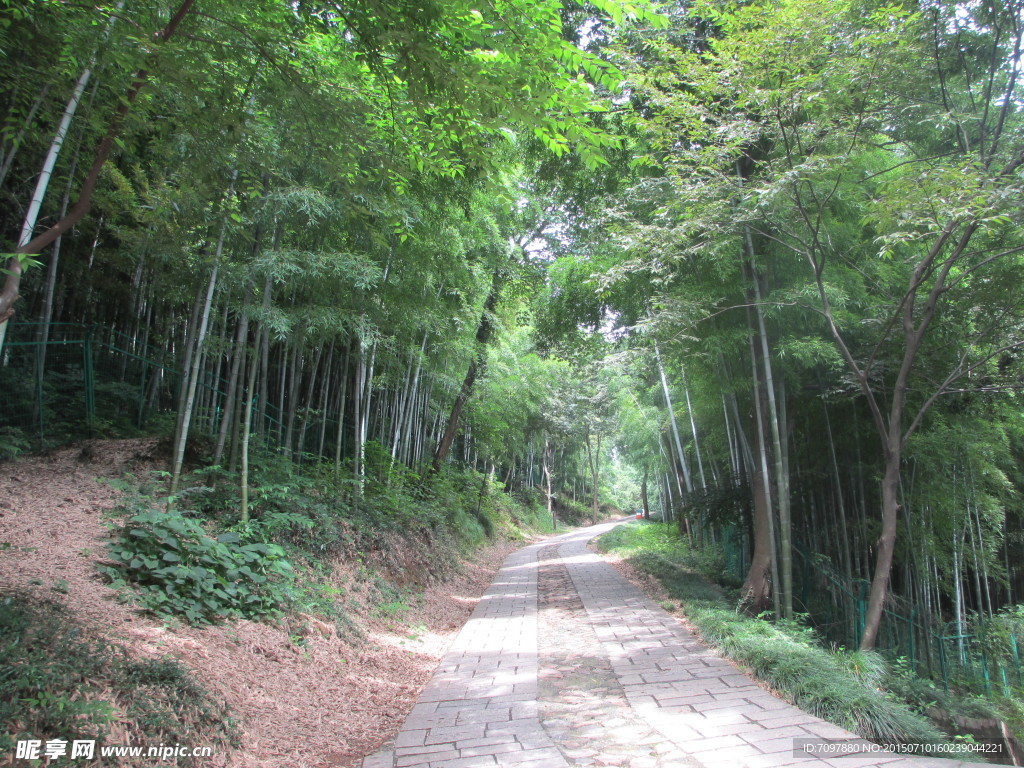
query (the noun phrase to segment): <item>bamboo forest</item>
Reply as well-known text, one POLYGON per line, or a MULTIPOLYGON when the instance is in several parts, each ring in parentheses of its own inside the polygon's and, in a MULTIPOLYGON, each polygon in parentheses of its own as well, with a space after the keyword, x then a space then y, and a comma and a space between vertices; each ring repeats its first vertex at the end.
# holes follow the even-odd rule
MULTIPOLYGON (((482 546, 563 532, 627 514, 644 550, 627 561, 669 583, 683 567, 714 583, 714 594, 681 608, 695 622, 722 599, 717 628, 741 621, 823 648, 851 676, 963 738, 966 719, 996 723, 1011 754, 1024 736, 1024 83, 1024 0, 254 0, 0 0, 0 223, 5 241, 0 299, 0 472, 13 478, 0 495, 0 564, 14 573, 33 547, 75 558, 87 583, 184 632, 219 632, 223 622, 269 622, 307 656, 318 626, 337 643, 365 636, 358 613, 395 622, 482 546), (133 455, 104 481, 104 544, 54 533, 97 466, 121 450, 133 455), (15 537, 19 499, 38 483, 40 518, 15 537), (66 454, 71 486, 46 490, 66 454), (359 581, 367 602, 346 602, 359 581)), ((70 739, 94 720, 103 740, 141 727, 151 742, 186 742, 193 731, 155 730, 126 693, 105 720, 54 683, 2 674, 31 667, 29 639, 73 607, 76 581, 59 570, 23 583, 0 568, 0 720, 13 723, 0 752, 27 738, 70 739)), ((264 757, 240 765, 359 765, 356 745, 335 763, 264 757)), ((110 686, 144 684, 111 655, 110 686)), ((73 658, 71 635, 53 635, 48 653, 73 658)), ((195 722, 230 722, 196 704, 195 722)))

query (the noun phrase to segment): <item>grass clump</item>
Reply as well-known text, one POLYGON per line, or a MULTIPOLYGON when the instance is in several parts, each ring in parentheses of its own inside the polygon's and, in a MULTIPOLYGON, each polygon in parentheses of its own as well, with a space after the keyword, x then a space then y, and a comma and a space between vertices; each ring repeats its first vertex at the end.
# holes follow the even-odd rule
MULTIPOLYGON (((20 592, 0 593, 0 721, 6 724, 0 735, 0 754, 14 754, 17 740, 97 740, 97 749, 113 737, 115 744, 199 744, 221 748, 238 743, 238 733, 223 704, 216 702, 179 662, 169 659, 134 659, 121 647, 81 628, 61 605, 20 592)), ((144 765, 149 758, 121 758, 123 765, 144 765)), ((182 765, 199 764, 182 757, 182 765)))
POLYGON ((883 743, 943 743, 948 740, 929 720, 878 687, 889 671, 885 662, 878 654, 827 649, 821 645, 812 629, 795 622, 770 622, 737 614, 726 592, 708 583, 700 574, 717 571, 717 554, 694 552, 685 541, 658 524, 633 523, 619 526, 598 541, 599 550, 620 554, 633 565, 657 577, 671 597, 681 602, 681 607, 706 642, 722 650, 730 658, 748 667, 754 675, 801 709, 852 731, 867 739, 883 743))
POLYGON ((644 570, 663 579, 673 597, 686 600, 720 600, 730 592, 717 584, 730 581, 724 577, 727 567, 724 553, 720 546, 708 545, 701 549, 692 548, 686 539, 679 537, 665 525, 637 520, 634 524, 618 526, 600 538, 598 546, 601 551, 613 551, 636 564, 644 570))

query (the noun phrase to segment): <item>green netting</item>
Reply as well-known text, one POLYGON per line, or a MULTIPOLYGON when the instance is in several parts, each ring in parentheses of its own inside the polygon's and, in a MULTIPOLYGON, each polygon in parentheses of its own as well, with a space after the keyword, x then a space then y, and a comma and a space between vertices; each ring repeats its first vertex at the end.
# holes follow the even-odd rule
MULTIPOLYGON (((940 682, 948 692, 951 687, 986 695, 1020 696, 1024 688, 1024 673, 1021 668, 1021 625, 1024 621, 1020 616, 981 617, 973 614, 960 624, 937 621, 907 602, 891 597, 882 619, 876 649, 891 660, 902 659, 920 675, 940 682)), ((799 547, 794 547, 795 602, 799 610, 807 614, 822 637, 835 646, 856 649, 864 632, 870 583, 863 579, 847 579, 833 569, 827 558, 811 555, 799 547)), ((727 572, 742 580, 749 565, 749 555, 742 535, 735 525, 723 525, 717 529, 717 539, 726 555, 727 572)))
MULTIPOLYGON (((1020 660, 1018 621, 1005 617, 987 618, 974 616, 959 626, 952 622, 943 624, 921 613, 917 608, 890 600, 890 608, 884 609, 876 650, 893 659, 902 658, 921 675, 940 681, 947 691, 952 687, 988 694, 999 693, 1008 697, 1024 688, 1020 660)), ((796 548, 803 583, 801 588, 803 608, 810 616, 819 632, 835 645, 856 649, 864 630, 869 583, 862 579, 846 580, 824 562, 796 548)))
MULTIPOLYGON (((170 433, 176 415, 182 375, 174 363, 172 352, 157 344, 138 340, 102 326, 63 323, 41 324, 11 322, 0 358, 0 390, 5 394, 5 408, 0 411, 0 453, 9 454, 28 449, 37 450, 86 438, 170 433)), ((193 432, 215 434, 223 417, 226 383, 208 372, 198 382, 193 432)), ((271 444, 280 444, 284 433, 276 406, 268 403, 257 411, 264 417, 254 428, 271 444)), ((306 427, 319 435, 320 424, 306 427)))

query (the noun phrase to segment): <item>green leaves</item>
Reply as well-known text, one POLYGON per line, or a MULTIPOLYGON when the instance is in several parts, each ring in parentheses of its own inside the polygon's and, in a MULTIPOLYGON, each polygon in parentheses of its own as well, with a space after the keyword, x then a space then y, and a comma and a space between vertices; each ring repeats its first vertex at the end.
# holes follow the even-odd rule
POLYGON ((216 539, 208 535, 200 524, 178 512, 148 510, 131 517, 116 533, 108 549, 115 563, 107 570, 116 583, 134 585, 144 606, 157 613, 180 616, 191 624, 206 624, 233 617, 255 618, 276 613, 288 598, 292 569, 281 546, 261 542, 243 543, 239 533, 231 531, 220 534, 216 539))
MULTIPOLYGON (((16 261, 18 265, 19 271, 23 272, 28 269, 41 267, 43 263, 30 254, 11 253, 0 253, 0 264, 7 264, 12 259, 16 261)), ((8 268, 0 267, 0 274, 7 275, 12 271, 8 268)))

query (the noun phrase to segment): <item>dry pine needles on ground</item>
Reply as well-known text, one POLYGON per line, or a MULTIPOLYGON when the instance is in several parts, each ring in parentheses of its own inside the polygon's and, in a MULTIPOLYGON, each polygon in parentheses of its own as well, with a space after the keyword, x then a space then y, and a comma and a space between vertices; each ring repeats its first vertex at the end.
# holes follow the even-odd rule
POLYGON ((286 628, 247 620, 198 629, 142 615, 120 601, 100 577, 95 563, 104 557, 106 535, 103 512, 117 505, 117 492, 100 479, 118 477, 148 460, 156 447, 153 440, 92 441, 89 445, 0 465, 0 540, 10 546, 0 553, 0 591, 18 590, 63 603, 85 627, 125 646, 133 656, 152 658, 170 656, 183 662, 213 695, 224 700, 241 728, 241 748, 218 756, 209 764, 256 767, 352 766, 394 734, 506 555, 521 545, 506 542, 484 549, 453 579, 430 587, 400 622, 377 620, 365 624, 366 640, 350 643, 311 617, 303 617, 310 630, 299 644, 286 628))

